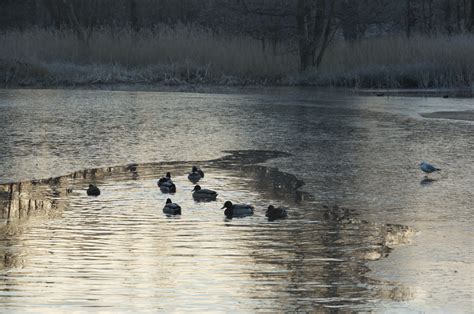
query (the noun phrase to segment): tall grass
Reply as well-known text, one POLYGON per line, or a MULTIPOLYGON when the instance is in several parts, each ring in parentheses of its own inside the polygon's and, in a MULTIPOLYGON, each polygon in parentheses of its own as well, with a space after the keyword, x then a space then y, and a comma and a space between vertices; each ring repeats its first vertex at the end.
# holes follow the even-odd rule
POLYGON ((328 80, 330 84, 364 87, 388 87, 392 88, 409 87, 417 88, 444 87, 466 87, 474 84, 474 34, 462 34, 453 36, 442 35, 430 37, 419 35, 413 36, 408 39, 404 36, 391 36, 365 39, 352 43, 340 41, 334 43, 327 54, 320 70, 319 80, 328 80))
POLYGON ((23 31, 11 31, 0 34, 0 80, 5 83, 30 85, 35 82, 47 84, 85 84, 102 82, 119 83, 148 82, 166 82, 179 84, 183 82, 221 84, 300 84, 366 87, 460 87, 473 85, 474 79, 474 35, 438 36, 415 36, 408 39, 402 36, 391 36, 365 39, 351 44, 337 39, 328 49, 320 69, 309 71, 303 75, 298 72, 298 56, 292 43, 281 43, 264 50, 260 41, 247 36, 231 36, 197 28, 181 26, 173 28, 163 26, 152 30, 145 30, 135 33, 127 29, 97 29, 92 32, 87 45, 78 40, 73 32, 38 29, 23 31))
POLYGON ((294 57, 284 53, 282 45, 277 47, 275 53, 268 51, 263 51, 260 42, 247 37, 236 36, 232 37, 216 35, 209 31, 184 27, 171 28, 167 27, 161 27, 154 30, 145 30, 137 34, 127 29, 99 29, 92 32, 87 46, 77 40, 73 32, 61 32, 49 30, 38 29, 21 32, 9 32, 0 36, 0 58, 7 59, 13 58, 30 63, 70 63, 78 65, 97 64, 117 65, 130 68, 145 68, 151 66, 177 66, 191 69, 203 67, 211 71, 207 74, 220 75, 271 77, 285 73, 291 73, 296 68, 294 57))

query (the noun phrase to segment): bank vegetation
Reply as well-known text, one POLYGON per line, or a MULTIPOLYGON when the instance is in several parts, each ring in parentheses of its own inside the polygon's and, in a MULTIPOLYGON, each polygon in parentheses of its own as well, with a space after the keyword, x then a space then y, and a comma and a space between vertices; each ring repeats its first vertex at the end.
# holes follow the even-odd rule
POLYGON ((97 84, 153 84, 176 85, 187 84, 242 85, 300 85, 369 88, 457 88, 472 89, 474 78, 474 37, 472 24, 474 1, 442 0, 407 1, 401 6, 395 0, 374 0, 216 1, 200 2, 196 0, 171 1, 157 0, 139 1, 117 0, 113 1, 73 0, 50 1, 46 0, 27 0, 23 2, 0 2, 0 8, 6 13, 0 21, 0 84, 4 86, 71 86, 97 84), (113 4, 117 8, 106 15, 104 9, 113 4))

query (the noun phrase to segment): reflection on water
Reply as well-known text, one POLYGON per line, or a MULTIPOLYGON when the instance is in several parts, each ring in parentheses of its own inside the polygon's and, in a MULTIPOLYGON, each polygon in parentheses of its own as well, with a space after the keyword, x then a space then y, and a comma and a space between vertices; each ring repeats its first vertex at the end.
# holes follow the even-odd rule
POLYGON ((227 157, 198 164, 207 171, 201 184, 219 191, 218 202, 196 203, 191 198, 192 185, 186 178, 192 164, 184 163, 137 164, 80 171, 58 178, 2 185, 2 212, 5 224, 1 229, 1 301, 4 309, 21 309, 40 310, 43 303, 80 309, 102 307, 110 311, 137 310, 235 310, 236 303, 241 310, 276 310, 303 311, 328 308, 368 309, 367 304, 380 299, 405 300, 412 298, 407 287, 386 285, 364 277, 367 270, 366 262, 383 258, 396 246, 409 243, 413 229, 399 225, 385 225, 359 220, 357 211, 334 206, 317 208, 307 194, 297 190, 304 184, 293 175, 252 163, 288 154, 265 151, 231 152, 227 157), (168 195, 160 194, 155 180, 167 171, 171 171, 179 192, 171 198, 183 207, 182 217, 171 219, 162 214, 161 209, 168 195), (250 202, 256 206, 256 216, 226 221, 220 207, 226 199, 250 202), (288 220, 269 223, 265 217, 265 208, 270 203, 291 207, 288 220), (85 191, 89 183, 98 184, 103 191, 99 197, 87 197, 85 191), (43 218, 38 222, 32 218, 38 215, 43 218))
POLYGON ((423 186, 429 186, 433 184, 435 182, 439 180, 437 179, 435 179, 426 177, 420 181, 420 185, 423 186))
MULTIPOLYGON (((274 268, 284 273, 294 265, 302 265, 302 275, 306 276, 308 259, 298 256, 298 245, 311 251, 311 241, 328 243, 326 231, 345 243, 352 237, 359 242, 358 248, 342 245, 324 251, 323 257, 338 253, 345 262, 357 256, 356 260, 381 259, 367 263, 372 271, 364 276, 379 279, 366 281, 356 276, 327 284, 329 290, 339 292, 344 305, 377 311, 385 309, 420 312, 471 312, 474 256, 472 252, 472 213, 474 177, 474 123, 469 119, 460 120, 423 118, 428 113, 448 111, 463 115, 472 108, 472 99, 389 97, 364 97, 296 88, 280 89, 243 94, 208 94, 63 90, 0 90, 0 183, 25 182, 38 178, 58 177, 81 169, 97 169, 62 177, 61 188, 57 184, 31 185, 31 193, 22 186, 1 187, 1 197, 16 200, 1 214, 14 220, 35 208, 51 208, 50 219, 44 220, 44 212, 39 218, 4 226, 13 234, 6 256, 15 256, 26 267, 20 282, 17 270, 9 270, 10 279, 19 286, 32 287, 25 273, 40 265, 44 273, 32 272, 42 277, 31 277, 45 298, 22 291, 26 303, 63 304, 65 300, 49 300, 55 288, 69 293, 68 304, 84 305, 83 294, 103 301, 100 305, 123 304, 123 296, 130 296, 128 306, 139 297, 144 308, 161 309, 155 295, 163 299, 163 289, 169 288, 166 300, 203 309, 204 300, 227 304, 261 296, 257 306, 276 303, 273 293, 265 304, 263 296, 293 282, 283 275, 285 285, 275 285, 260 278, 271 287, 251 294, 247 287, 259 287, 251 274, 268 272, 268 259, 259 270, 253 263, 263 227, 274 228, 268 233, 275 237, 284 234, 295 242, 287 251, 294 252, 286 268, 274 268), (165 200, 156 190, 156 180, 169 169, 185 175, 194 161, 203 161, 198 164, 214 171, 203 183, 203 187, 219 190, 218 203, 197 205, 189 202, 190 186, 184 175, 178 175, 178 192, 172 199, 185 207, 181 218, 166 219, 160 213, 165 200), (288 220, 269 223, 260 210, 250 219, 234 220, 223 227, 220 208, 225 199, 252 203, 262 210, 270 203, 291 207, 288 220), (398 249, 385 258, 387 243, 366 252, 363 248, 399 240, 398 231, 383 230, 387 224, 408 225, 419 231, 411 244, 398 249), (424 176, 417 166, 422 159, 444 168, 437 181, 422 181, 424 176), (236 152, 219 161, 226 150, 263 150, 286 152, 278 156, 262 151, 258 157, 236 152), (94 200, 85 197, 84 190, 89 183, 98 184, 105 194, 94 200), (298 186, 298 182, 282 174, 279 181, 273 166, 306 182, 299 193, 287 192, 298 186), (73 254, 84 248, 98 247, 96 259, 84 260, 73 254), (144 264, 160 271, 151 275, 129 270, 144 264), (81 285, 63 279, 70 273, 84 274, 81 285), (229 255, 216 257, 211 248, 218 243, 229 255), (205 294, 204 284, 223 288, 215 295, 205 294), (357 233, 367 227, 375 227, 375 238, 357 233), (173 262, 185 263, 184 272, 166 267, 173 262), (392 302, 392 297, 403 296, 408 287, 408 302, 392 302), (105 271, 106 266, 131 276, 121 276, 105 271), (25 196, 43 190, 49 198, 25 196), (56 260, 67 262, 64 267, 51 268, 56 260), (67 268, 72 260, 79 265, 77 269, 67 268), (134 295, 125 288, 118 292, 115 287, 132 287, 134 295), (190 285, 188 277, 203 282, 190 285), (235 241, 232 235, 253 241, 235 241), (219 240, 207 245, 210 235, 219 240), (169 283, 155 290, 156 282, 169 283), (361 295, 349 294, 356 286, 361 295), (40 282, 51 282, 49 291, 40 282), (264 162, 264 168, 248 164, 264 162), (173 293, 177 286, 183 295, 173 293), (224 293, 231 297, 221 302, 224 293), (97 262, 101 254, 106 262, 97 262), (192 232, 200 237, 187 237, 192 232), (103 286, 106 277, 110 286, 103 286), (117 291, 116 299, 109 294, 117 291)), ((311 281, 306 303, 329 301, 311 294, 311 281)), ((303 289, 298 285, 278 294, 296 300, 291 289, 303 289)), ((331 261, 327 267, 337 270, 337 261, 331 261)), ((336 305, 341 300, 331 300, 326 306, 336 305)), ((290 241, 276 238, 287 246, 290 241)))
POLYGON ((60 213, 65 206, 64 202, 61 198, 61 193, 60 189, 62 177, 57 179, 39 180, 0 185, 0 200, 1 218, 10 220, 15 219, 20 219, 32 215, 43 214, 49 216, 53 216, 60 213))

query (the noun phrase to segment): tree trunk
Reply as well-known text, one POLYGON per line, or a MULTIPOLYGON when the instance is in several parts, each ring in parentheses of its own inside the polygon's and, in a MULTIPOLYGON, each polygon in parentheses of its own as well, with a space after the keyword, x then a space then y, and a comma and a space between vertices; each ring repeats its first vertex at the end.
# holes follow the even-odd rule
POLYGON ((271 42, 272 48, 272 52, 273 56, 276 56, 277 55, 278 39, 276 38, 272 38, 271 42))
POLYGON ((340 11, 341 17, 342 15, 341 22, 342 30, 344 39, 349 42, 352 42, 359 38, 362 34, 359 33, 359 26, 360 24, 358 1, 352 0, 344 0, 341 4, 342 7, 340 11))
POLYGON ((63 4, 64 4, 65 10, 66 13, 71 27, 80 41, 86 44, 87 44, 87 37, 85 32, 79 22, 75 13, 74 8, 71 1, 69 0, 62 0, 63 4))
POLYGON ((432 30, 433 12, 433 0, 428 0, 428 7, 429 11, 428 16, 428 29, 430 33, 432 30))
POLYGON ((332 19, 335 5, 335 0, 328 0, 330 2, 329 9, 327 0, 302 0, 298 0, 296 13, 298 45, 300 60, 300 71, 306 71, 311 65, 317 67, 319 66, 330 39, 332 19))
POLYGON ((316 45, 320 42, 324 32, 325 19, 326 15, 326 0, 319 0, 316 4, 316 10, 314 20, 314 27, 312 39, 312 43, 314 46, 314 50, 316 49, 316 45))
POLYGON ((329 43, 332 29, 332 20, 334 13, 335 2, 336 1, 332 0, 330 6, 330 8, 328 14, 326 26, 324 32, 323 42, 322 42, 321 46, 315 65, 318 69, 321 63, 326 49, 329 43))
POLYGON ((470 16, 468 18, 468 26, 467 28, 469 32, 474 32, 474 0, 471 0, 470 3, 470 16))
POLYGON ((462 18, 461 15, 461 7, 460 0, 456 0, 456 31, 457 33, 461 33, 461 28, 462 30, 461 23, 462 18))
POLYGON ((138 32, 140 29, 140 27, 138 21, 137 2, 137 0, 130 0, 129 4, 130 10, 130 25, 132 29, 134 32, 138 32))
POLYGON ((296 13, 297 27, 298 44, 300 59, 300 71, 302 72, 306 70, 310 66, 312 58, 313 52, 312 54, 309 39, 309 29, 308 21, 309 17, 308 11, 309 7, 307 1, 303 0, 298 0, 296 13))
POLYGON ((449 0, 445 0, 442 7, 443 13, 444 13, 443 20, 444 27, 447 33, 450 34, 452 33, 452 22, 451 24, 452 8, 451 3, 449 0))
POLYGON ((427 26, 426 15, 425 0, 422 0, 422 17, 423 29, 423 33, 427 34, 427 26))
POLYGON ((87 44, 87 36, 79 22, 75 13, 74 8, 72 4, 69 0, 43 0, 43 3, 53 19, 53 23, 57 29, 71 28, 75 32, 78 39, 83 43, 87 44))
POLYGON ((300 45, 300 71, 303 72, 307 70, 310 66, 312 63, 314 52, 309 49, 309 47, 301 47, 300 45))
POLYGON ((408 39, 411 35, 411 0, 406 0, 405 7, 406 13, 405 17, 406 21, 406 36, 408 39))
POLYGON ((470 6, 469 5, 470 0, 463 0, 463 5, 464 11, 463 9, 464 14, 464 18, 463 16, 464 22, 464 27, 466 31, 470 31, 469 26, 469 21, 470 17, 469 10, 470 6))
POLYGON ((64 28, 65 28, 66 22, 64 18, 64 15, 61 14, 58 3, 54 0, 43 0, 43 3, 46 9, 50 15, 52 19, 53 24, 55 28, 60 30, 64 28))

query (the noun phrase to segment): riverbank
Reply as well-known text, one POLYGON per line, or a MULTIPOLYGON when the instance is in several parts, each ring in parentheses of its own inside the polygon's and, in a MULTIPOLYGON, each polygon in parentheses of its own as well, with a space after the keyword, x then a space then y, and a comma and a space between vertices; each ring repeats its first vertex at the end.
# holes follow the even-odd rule
POLYGON ((184 82, 180 84, 152 83, 90 83, 67 85, 14 85, 0 86, 0 89, 49 89, 56 90, 60 89, 79 90, 95 90, 116 91, 139 92, 169 92, 192 93, 218 94, 265 93, 265 91, 273 92, 279 90, 283 92, 289 89, 309 90, 348 95, 373 96, 380 97, 429 97, 452 98, 472 98, 474 95, 474 90, 470 89, 458 89, 454 88, 436 89, 367 89, 336 87, 304 86, 274 85, 261 85, 257 84, 241 85, 193 84, 184 82))
POLYGON ((431 88, 417 87, 406 88, 402 86, 394 87, 378 86, 371 86, 379 83, 362 85, 343 83, 344 79, 336 80, 331 82, 318 77, 309 80, 305 74, 297 74, 285 77, 240 77, 228 75, 223 75, 219 77, 206 77, 204 73, 208 70, 193 69, 192 74, 189 69, 172 66, 156 66, 145 69, 128 68, 118 65, 39 64, 35 64, 14 60, 0 60, 0 88, 26 88, 73 89, 137 90, 142 91, 166 91, 211 92, 215 90, 228 90, 245 88, 280 87, 308 87, 332 89, 349 89, 364 95, 389 96, 433 96, 471 98, 473 93, 473 85, 431 88))
POLYGON ((234 37, 220 35, 201 29, 182 27, 173 28, 165 27, 156 30, 145 30, 137 34, 127 29, 100 29, 92 31, 86 44, 78 40, 73 32, 42 29, 33 29, 21 31, 8 31, 0 34, 0 87, 23 87, 70 88, 85 86, 100 88, 110 85, 157 85, 164 88, 191 89, 202 85, 230 87, 255 86, 296 86, 388 90, 426 90, 431 89, 472 90, 474 85, 474 36, 468 34, 428 36, 416 35, 409 38, 399 35, 389 35, 362 39, 351 43, 340 39, 334 40, 328 48, 319 68, 300 73, 298 55, 293 42, 277 42, 271 49, 263 47, 260 41, 241 35, 234 37))

